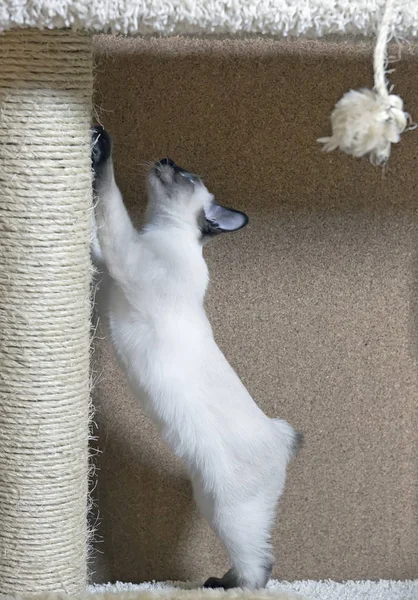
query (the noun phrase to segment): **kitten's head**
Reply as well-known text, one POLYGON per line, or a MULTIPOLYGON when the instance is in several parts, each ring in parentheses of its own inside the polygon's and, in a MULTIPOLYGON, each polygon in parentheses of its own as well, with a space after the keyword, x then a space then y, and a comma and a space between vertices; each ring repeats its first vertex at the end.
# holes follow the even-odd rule
POLYGON ((216 202, 214 196, 208 190, 199 176, 188 171, 175 164, 171 159, 165 158, 154 164, 148 174, 148 206, 150 214, 156 213, 170 216, 175 220, 186 223, 195 228, 203 242, 216 234, 240 229, 248 223, 248 217, 243 212, 223 207, 216 202))

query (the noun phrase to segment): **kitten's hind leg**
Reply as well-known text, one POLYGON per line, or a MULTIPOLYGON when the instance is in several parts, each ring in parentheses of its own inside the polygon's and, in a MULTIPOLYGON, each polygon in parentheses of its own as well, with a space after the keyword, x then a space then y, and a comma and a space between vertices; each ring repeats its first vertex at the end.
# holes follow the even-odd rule
POLYGON ((276 502, 276 497, 271 497, 269 493, 261 492, 251 499, 222 506, 217 506, 209 510, 207 501, 202 505, 202 497, 196 499, 202 511, 208 520, 211 526, 218 535, 226 548, 231 562, 231 569, 221 578, 210 577, 205 583, 203 587, 214 588, 218 587, 226 589, 238 587, 253 589, 265 587, 271 575, 273 563, 273 558, 270 540, 270 536, 275 514, 276 502))

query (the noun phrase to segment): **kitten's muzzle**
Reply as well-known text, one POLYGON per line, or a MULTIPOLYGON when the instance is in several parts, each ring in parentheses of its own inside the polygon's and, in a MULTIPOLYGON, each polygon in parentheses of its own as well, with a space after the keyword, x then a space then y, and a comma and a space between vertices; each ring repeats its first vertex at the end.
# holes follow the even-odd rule
POLYGON ((174 182, 176 183, 180 183, 186 180, 189 182, 194 183, 200 181, 200 177, 190 172, 176 164, 171 158, 167 157, 155 163, 152 170, 161 181, 166 184, 174 182))

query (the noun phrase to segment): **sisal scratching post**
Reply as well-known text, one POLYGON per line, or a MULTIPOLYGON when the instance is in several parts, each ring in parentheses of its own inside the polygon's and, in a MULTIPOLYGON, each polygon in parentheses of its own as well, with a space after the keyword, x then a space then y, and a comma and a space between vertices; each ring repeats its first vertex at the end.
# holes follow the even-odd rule
POLYGON ((12 30, 0 36, 0 593, 55 591, 82 592, 86 584, 89 403, 90 260, 89 255, 91 190, 90 133, 92 86, 91 40, 88 35, 67 31, 12 30))

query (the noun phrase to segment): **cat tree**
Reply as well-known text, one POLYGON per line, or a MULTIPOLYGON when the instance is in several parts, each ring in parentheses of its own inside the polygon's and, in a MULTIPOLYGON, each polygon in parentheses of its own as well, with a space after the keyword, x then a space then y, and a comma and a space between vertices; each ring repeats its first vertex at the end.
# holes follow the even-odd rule
MULTIPOLYGON (((3 0, 0 5, 0 402, 0 593, 55 591, 75 593, 85 590, 87 579, 88 448, 90 397, 89 359, 90 349, 90 284, 92 271, 89 258, 91 194, 90 132, 93 79, 91 36, 94 31, 108 31, 128 34, 243 33, 320 36, 331 34, 373 34, 382 18, 383 0, 367 0, 362 0, 327 2, 323 0, 288 0, 228 3, 219 0, 207 1, 124 0, 116 3, 93 0, 3 0)), ((418 34, 418 3, 414 0, 394 3, 392 20, 400 37, 412 37, 418 34)))

